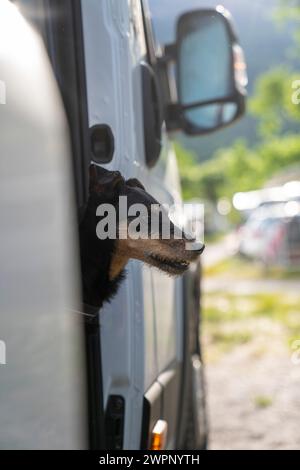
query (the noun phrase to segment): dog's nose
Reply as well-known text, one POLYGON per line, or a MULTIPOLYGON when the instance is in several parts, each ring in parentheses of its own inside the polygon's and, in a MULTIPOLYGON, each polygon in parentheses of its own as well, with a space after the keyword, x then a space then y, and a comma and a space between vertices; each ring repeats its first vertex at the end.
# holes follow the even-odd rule
POLYGON ((205 244, 202 244, 202 247, 198 250, 199 254, 202 254, 205 249, 205 244))
POLYGON ((197 245, 200 245, 196 248, 194 248, 197 253, 202 254, 205 248, 205 244, 201 243, 197 243, 197 245))
POLYGON ((190 250, 200 255, 201 254, 202 254, 205 248, 205 244, 202 244, 204 243, 194 241, 189 244, 190 246, 190 250))

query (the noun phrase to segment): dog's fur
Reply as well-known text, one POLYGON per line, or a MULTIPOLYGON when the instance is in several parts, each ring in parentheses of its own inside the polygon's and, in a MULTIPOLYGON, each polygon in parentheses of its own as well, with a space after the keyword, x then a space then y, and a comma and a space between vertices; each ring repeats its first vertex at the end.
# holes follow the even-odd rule
MULTIPOLYGON (((148 194, 142 184, 136 179, 125 180, 119 172, 114 172, 92 165, 90 169, 90 193, 86 211, 80 226, 80 245, 82 280, 83 300, 85 304, 98 308, 102 306, 104 301, 109 301, 117 291, 120 284, 125 275, 123 270, 130 258, 138 259, 171 275, 182 274, 204 249, 204 244, 196 251, 187 251, 185 245, 188 238, 178 239, 174 238, 177 228, 169 221, 171 229, 171 236, 169 240, 162 239, 161 234, 157 234, 157 239, 150 238, 133 240, 130 236, 123 240, 119 238, 115 240, 109 239, 101 240, 97 237, 96 228, 100 218, 96 215, 97 207, 101 204, 109 203, 115 207, 117 214, 117 223, 119 218, 118 207, 120 196, 127 196, 127 204, 129 209, 132 204, 140 203, 147 207, 149 218, 151 214, 151 208, 153 204, 159 204, 153 197, 148 194)), ((129 219, 120 222, 117 231, 128 230, 129 219)), ((160 218, 159 229, 160 233, 164 222, 160 218)))

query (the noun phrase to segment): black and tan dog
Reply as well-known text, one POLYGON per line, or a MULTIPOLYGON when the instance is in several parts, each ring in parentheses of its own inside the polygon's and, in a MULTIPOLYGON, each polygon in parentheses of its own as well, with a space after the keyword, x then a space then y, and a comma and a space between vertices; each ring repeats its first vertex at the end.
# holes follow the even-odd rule
POLYGON ((80 226, 80 244, 83 296, 84 304, 100 308, 105 301, 109 301, 116 292, 124 276, 124 268, 130 259, 140 260, 171 275, 180 275, 188 269, 190 262, 195 261, 204 249, 204 245, 198 245, 196 250, 186 250, 186 243, 193 241, 180 232, 182 236, 178 240, 178 229, 169 219, 167 213, 152 196, 147 193, 143 185, 136 179, 125 180, 119 172, 114 172, 92 165, 90 169, 90 195, 85 214, 80 226), (119 196, 126 196, 128 209, 135 204, 141 204, 147 209, 147 218, 153 216, 153 207, 160 208, 160 215, 158 233, 154 236, 151 224, 145 225, 149 226, 147 236, 133 239, 129 236, 124 236, 124 232, 128 233, 128 227, 133 218, 127 217, 119 220, 119 196), (115 208, 117 215, 117 238, 98 239, 96 228, 100 218, 96 213, 99 206, 105 204, 110 204, 115 208), (169 224, 170 235, 167 240, 162 237, 163 230, 165 223, 169 224))

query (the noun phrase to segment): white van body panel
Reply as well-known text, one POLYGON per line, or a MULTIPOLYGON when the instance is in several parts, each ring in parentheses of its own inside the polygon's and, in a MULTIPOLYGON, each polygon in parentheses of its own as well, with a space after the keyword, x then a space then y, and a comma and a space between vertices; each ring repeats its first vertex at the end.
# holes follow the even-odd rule
MULTIPOLYGON (((149 170, 145 164, 142 87, 140 62, 145 59, 146 51, 141 5, 139 0, 91 0, 82 2, 82 11, 89 119, 89 125, 104 123, 111 127, 115 140, 115 154, 108 168, 120 170, 126 177, 137 177, 144 183, 148 191, 162 203, 173 204, 180 201, 180 189, 176 159, 165 133, 160 160, 154 169, 149 170)), ((176 361, 180 362, 182 354, 180 335, 182 311, 181 280, 175 280, 138 262, 130 262, 127 268, 127 277, 114 300, 103 308, 100 316, 104 398, 104 407, 110 394, 122 395, 126 401, 125 414, 124 449, 137 449, 140 445, 140 440, 144 394, 162 372, 176 361)))
POLYGON ((4 364, 0 364, 0 448, 4 450, 49 449, 85 449, 88 445, 86 431, 84 369, 82 326, 79 315, 70 309, 78 310, 80 305, 77 248, 73 226, 75 217, 68 129, 59 93, 43 43, 12 3, 8 1, 0 1, 0 49, 1 79, 6 85, 6 98, 0 106, 0 127, 1 131, 0 196, 1 237, 0 252, 0 338, 6 354, 4 364))

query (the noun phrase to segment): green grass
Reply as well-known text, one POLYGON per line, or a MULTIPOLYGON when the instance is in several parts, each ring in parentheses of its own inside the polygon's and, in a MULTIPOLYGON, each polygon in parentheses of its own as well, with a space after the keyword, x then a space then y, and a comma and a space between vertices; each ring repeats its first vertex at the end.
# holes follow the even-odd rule
MULTIPOLYGON (((300 288, 299 292, 291 293, 285 292, 255 293, 246 295, 219 291, 204 293, 203 308, 203 315, 205 335, 208 343, 208 350, 215 357, 236 347, 248 344, 260 337, 266 351, 272 340, 272 334, 277 331, 281 343, 290 349, 292 342, 300 337, 300 288)), ((236 285, 241 279, 247 281, 269 279, 292 279, 299 278, 299 288, 300 286, 300 270, 287 270, 280 268, 265 269, 262 264, 237 256, 233 256, 219 262, 213 266, 204 269, 204 276, 209 277, 225 278, 236 285)), ((262 350, 260 345, 257 350, 262 350)))
POLYGON ((223 239, 226 234, 223 232, 215 232, 211 234, 205 234, 205 243, 214 243, 219 242, 223 239))
POLYGON ((273 401, 271 397, 262 395, 259 395, 254 398, 254 403, 257 408, 261 408, 261 409, 269 407, 273 404, 273 401))
POLYGON ((219 348, 224 352, 226 352, 230 350, 234 347, 250 342, 252 338, 252 333, 245 331, 239 331, 227 332, 220 330, 216 330, 211 333, 211 339, 213 343, 217 343, 219 348))
POLYGON ((205 307, 204 317, 209 322, 215 322, 255 317, 260 317, 264 316, 278 320, 286 323, 290 314, 300 314, 300 295, 290 296, 288 294, 266 293, 260 293, 245 295, 240 295, 224 292, 217 292, 205 293, 204 303, 205 307))
POLYGON ((226 277, 234 278, 253 279, 300 279, 300 268, 292 268, 290 269, 279 267, 266 268, 262 263, 257 262, 238 256, 232 256, 204 269, 204 275, 209 276, 219 276, 226 275, 226 277))
POLYGON ((250 278, 257 277, 257 275, 260 271, 260 267, 253 263, 250 263, 242 258, 237 256, 232 256, 231 258, 226 258, 211 266, 204 268, 204 275, 209 276, 219 276, 225 274, 231 277, 235 277, 237 273, 242 271, 244 278, 250 278))
POLYGON ((271 341, 271 333, 267 331, 260 331, 258 326, 262 324, 265 329, 265 322, 260 323, 260 320, 266 320, 270 326, 270 330, 272 326, 280 329, 283 343, 289 347, 293 340, 300 338, 300 295, 290 296, 286 294, 262 293, 258 293, 250 295, 239 295, 223 292, 204 293, 203 312, 203 317, 204 329, 209 345, 217 351, 222 352, 229 351, 237 346, 251 342, 259 334, 264 335, 266 342, 271 341))

